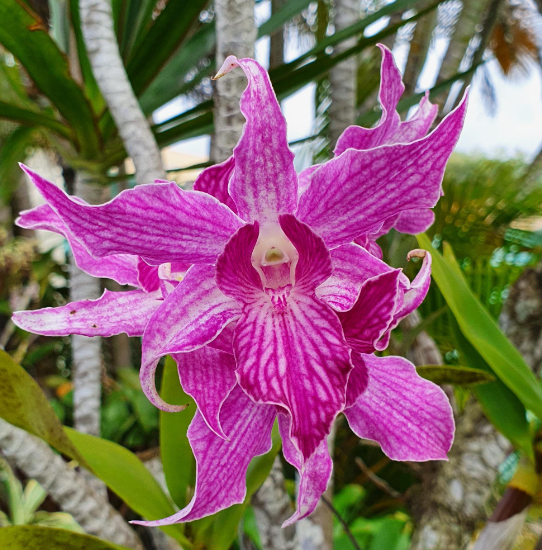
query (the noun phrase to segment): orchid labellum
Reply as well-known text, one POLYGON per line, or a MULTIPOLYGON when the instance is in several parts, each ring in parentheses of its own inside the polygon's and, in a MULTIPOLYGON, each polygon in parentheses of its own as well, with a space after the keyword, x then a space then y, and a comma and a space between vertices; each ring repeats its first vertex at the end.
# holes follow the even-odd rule
POLYGON ((436 111, 424 97, 414 118, 401 123, 395 107, 404 87, 390 52, 382 46, 382 121, 373 129, 350 127, 340 139, 333 159, 297 175, 286 137, 286 125, 266 72, 255 60, 227 58, 217 77, 240 66, 249 81, 240 103, 247 124, 230 160, 202 171, 191 191, 181 190, 175 183, 159 182, 126 190, 105 205, 91 206, 71 197, 30 170, 24 168, 48 204, 21 215, 21 225, 51 229, 67 236, 80 267, 97 276, 106 276, 140 289, 106 294, 97 301, 83 301, 58 308, 16 313, 13 320, 22 328, 42 334, 110 335, 121 332, 143 336, 141 378, 142 390, 155 405, 166 412, 180 409, 162 401, 155 388, 154 374, 160 357, 171 354, 178 364, 180 383, 199 407, 187 433, 198 465, 195 494, 188 506, 167 519, 142 523, 157 526, 197 519, 244 500, 246 470, 251 459, 271 449, 271 429, 277 417, 285 458, 301 472, 297 510, 287 524, 311 514, 327 484, 333 467, 325 441, 338 414, 343 412, 356 435, 379 442, 388 457, 397 460, 445 459, 453 439, 454 424, 450 404, 441 389, 418 376, 413 365, 401 357, 377 357, 374 352, 386 349, 392 329, 423 301, 430 283, 431 257, 419 250, 413 254, 424 257, 421 269, 413 281, 375 256, 367 243, 391 227, 416 231, 431 220, 430 209, 438 202, 445 165, 459 137, 466 109, 466 99, 426 136, 436 111))

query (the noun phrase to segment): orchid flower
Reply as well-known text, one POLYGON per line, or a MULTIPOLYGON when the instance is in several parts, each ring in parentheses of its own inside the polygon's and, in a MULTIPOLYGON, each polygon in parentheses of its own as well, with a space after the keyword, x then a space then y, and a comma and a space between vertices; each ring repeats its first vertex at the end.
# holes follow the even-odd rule
MULTIPOLYGON (((386 347, 391 329, 423 300, 430 283, 430 256, 418 250, 413 255, 424 256, 421 270, 412 282, 357 244, 354 239, 379 232, 388 219, 409 211, 432 208, 439 199, 444 168, 462 130, 467 98, 429 135, 410 142, 385 144, 366 149, 349 148, 308 174, 296 175, 286 136, 286 125, 266 72, 255 60, 228 57, 217 78, 240 66, 249 81, 239 103, 247 124, 230 160, 202 171, 191 191, 181 190, 174 182, 143 185, 124 191, 106 205, 84 205, 25 167, 27 173, 69 234, 94 258, 136 257, 150 266, 192 264, 180 282, 163 293, 143 332, 141 382, 144 393, 161 410, 174 412, 181 408, 163 402, 155 387, 154 375, 160 358, 169 354, 177 361, 181 386, 195 401, 198 409, 187 434, 198 465, 194 497, 187 507, 166 519, 142 523, 155 526, 195 520, 244 500, 246 472, 250 459, 271 449, 271 430, 277 416, 285 459, 300 471, 299 506, 287 525, 311 513, 326 487, 332 468, 326 440, 336 416, 343 411, 356 435, 378 441, 389 458, 404 460, 444 459, 452 443, 454 427, 450 404, 441 389, 417 376, 414 366, 401 357, 376 357, 373 353, 386 347)), ((33 331, 31 317, 44 315, 40 311, 16 313, 14 321, 33 331)), ((61 308, 48 311, 47 323, 58 326, 67 322, 61 308)), ((116 320, 97 318, 114 326, 116 320)))

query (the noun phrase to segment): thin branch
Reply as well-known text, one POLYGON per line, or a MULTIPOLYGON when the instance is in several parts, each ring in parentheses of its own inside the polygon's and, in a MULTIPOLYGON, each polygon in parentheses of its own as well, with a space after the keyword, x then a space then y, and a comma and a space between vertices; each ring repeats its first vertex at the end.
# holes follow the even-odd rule
POLYGON ((326 497, 322 495, 321 498, 322 502, 327 506, 340 522, 353 546, 357 550, 361 550, 361 549, 346 522, 332 504, 326 497))
POLYGON ((402 495, 394 489, 384 480, 379 477, 369 468, 367 466, 360 457, 356 457, 355 460, 356 464, 369 479, 379 488, 394 498, 402 498, 402 495))

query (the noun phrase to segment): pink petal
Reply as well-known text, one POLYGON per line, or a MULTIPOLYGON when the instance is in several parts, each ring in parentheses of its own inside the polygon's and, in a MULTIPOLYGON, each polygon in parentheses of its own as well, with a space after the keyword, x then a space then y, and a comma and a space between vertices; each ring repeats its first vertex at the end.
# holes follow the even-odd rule
POLYGON ((139 290, 120 292, 112 292, 105 290, 103 295, 96 300, 85 300, 70 303, 65 306, 28 311, 15 312, 12 317, 14 324, 27 331, 48 336, 64 336, 75 334, 86 336, 102 336, 106 337, 126 332, 130 336, 142 336, 149 320, 161 303, 160 293, 149 293, 139 290))
POLYGON ((235 67, 240 66, 248 79, 248 86, 241 96, 240 107, 246 121, 240 141, 234 150, 235 168, 229 191, 237 207, 239 216, 246 221, 276 221, 278 214, 294 212, 297 200, 297 177, 293 162, 294 155, 288 146, 285 120, 282 114, 267 73, 257 62, 251 59, 238 60, 231 55, 225 61, 217 76, 223 76, 235 67))
MULTIPOLYGON (((337 311, 346 311, 352 308, 358 298, 362 284, 369 279, 378 275, 392 271, 392 268, 357 244, 349 243, 334 249, 330 252, 333 268, 332 276, 316 289, 316 295, 325 301, 337 311)), ((406 285, 409 282, 405 277, 406 285)))
POLYGON ((446 163, 460 135, 467 105, 466 96, 458 107, 451 112, 434 131, 425 138, 412 143, 385 146, 363 151, 350 149, 326 163, 313 174, 311 186, 300 196, 297 217, 306 223, 324 239, 328 247, 332 248, 351 241, 359 235, 372 232, 376 224, 405 210, 434 207, 440 196, 441 183, 446 163))
POLYGON ((165 403, 157 393, 155 385, 155 372, 160 357, 168 354, 189 352, 204 346, 216 338, 216 337, 226 325, 240 314, 240 308, 235 301, 225 296, 218 288, 215 281, 215 267, 210 265, 198 265, 189 269, 185 277, 167 297, 151 318, 144 335, 142 346, 142 366, 140 372, 141 387, 148 398, 156 407, 166 411, 174 411, 180 408, 165 403))
POLYGON ((320 498, 325 491, 332 473, 333 463, 329 455, 327 441, 323 440, 314 453, 308 460, 304 461, 302 456, 289 436, 291 428, 289 417, 283 414, 278 415, 279 430, 282 440, 283 454, 286 460, 298 470, 300 478, 297 501, 297 511, 281 526, 284 528, 311 514, 317 505, 320 498))
POLYGON ((415 210, 405 210, 400 213, 394 225, 395 228, 398 232, 402 233, 415 235, 424 232, 434 223, 435 215, 431 209, 417 209, 415 210))
POLYGON ((236 322, 234 321, 226 325, 222 331, 218 335, 215 339, 211 341, 208 345, 216 349, 233 355, 233 339, 236 326, 236 322))
POLYGON ((424 137, 429 130, 438 113, 438 105, 430 104, 428 91, 419 103, 418 109, 414 115, 407 121, 401 123, 399 127, 392 136, 388 136, 387 143, 408 143, 424 137))
POLYGON ((240 227, 241 222, 231 210, 209 195, 195 191, 183 191, 174 183, 141 185, 122 192, 110 202, 97 206, 86 205, 72 199, 57 187, 26 167, 22 167, 45 199, 59 215, 72 234, 93 256, 98 257, 127 253, 141 256, 153 264, 157 264, 175 261, 195 263, 210 263, 214 261, 231 235, 240 227))
POLYGON ((432 258, 429 252, 422 250, 414 250, 409 253, 409 259, 414 256, 419 256, 423 257, 423 263, 418 273, 412 282, 409 282, 404 291, 403 301, 402 305, 395 315, 395 325, 402 319, 419 307, 425 298, 429 289, 431 281, 431 274, 432 258))
POLYGON ((400 290, 400 280, 401 270, 393 270, 369 279, 362 285, 359 297, 352 309, 340 315, 346 340, 353 350, 363 353, 371 353, 379 348, 378 344, 380 340, 388 330, 394 319, 398 306, 402 301, 402 294, 400 290))
POLYGON ((353 368, 348 379, 346 403, 346 409, 354 405, 361 395, 367 389, 369 382, 369 375, 367 367, 363 359, 362 354, 358 353, 352 353, 352 360, 353 368))
POLYGON ((222 203, 228 206, 233 212, 237 213, 237 208, 228 191, 228 186, 235 167, 235 161, 233 156, 222 163, 208 167, 201 172, 196 179, 193 186, 194 190, 203 192, 212 195, 222 203))
POLYGON ((205 346, 192 352, 173 354, 172 356, 177 363, 180 380, 183 390, 195 400, 198 410, 211 430, 220 437, 227 439, 220 425, 219 415, 222 405, 236 384, 235 369, 236 365, 233 355, 216 350, 209 346, 205 346))
POLYGON ((293 418, 291 437, 306 459, 312 454, 327 434, 336 415, 344 406, 347 377, 351 369, 349 354, 337 316, 329 307, 314 295, 314 289, 328 277, 332 269, 330 258, 323 241, 306 226, 290 215, 283 215, 280 219, 282 229, 299 253, 295 274, 294 288, 270 289, 262 290, 262 283, 250 260, 257 234, 257 226, 245 226, 234 235, 219 258, 217 265, 217 282, 224 293, 244 303, 243 312, 235 330, 234 349, 238 367, 236 374, 241 386, 255 402, 282 405, 293 418))
POLYGON ((354 406, 344 411, 352 430, 361 438, 373 440, 380 444, 384 453, 393 460, 410 461, 444 460, 452 444, 454 431, 454 422, 452 410, 446 395, 438 386, 418 376, 415 367, 404 358, 390 356, 381 358, 365 354, 363 358, 369 370, 369 384, 367 389, 358 399, 354 406))
POLYGON ((395 63, 392 53, 386 46, 379 44, 382 53, 381 78, 379 101, 382 107, 382 114, 380 122, 374 127, 369 129, 357 126, 349 126, 338 139, 334 154, 338 156, 348 149, 364 150, 376 147, 388 142, 388 138, 394 135, 399 127, 400 119, 396 111, 397 104, 404 91, 401 74, 395 63))
POLYGON ((142 259, 138 258, 137 268, 138 280, 139 286, 148 292, 152 292, 158 290, 160 287, 160 279, 158 273, 159 268, 156 266, 151 266, 142 259))
POLYGON ((21 212, 19 217, 16 221, 17 225, 25 228, 47 230, 63 235, 70 245, 76 265, 82 270, 95 277, 112 279, 122 285, 128 284, 139 288, 137 265, 137 257, 129 254, 118 254, 99 259, 92 257, 81 243, 75 239, 57 213, 46 203, 29 210, 21 212))
POLYGON ((168 518, 154 521, 138 521, 133 523, 149 526, 161 526, 175 523, 191 521, 213 514, 230 506, 244 501, 246 493, 246 474, 249 463, 255 457, 270 451, 272 445, 271 438, 271 431, 276 414, 275 407, 255 404, 236 386, 223 405, 220 414, 220 422, 229 439, 226 441, 211 431, 198 410, 188 430, 188 437, 196 459, 197 470, 195 494, 190 503, 183 509, 168 518))
POLYGON ((300 195, 309 187, 313 173, 322 165, 318 164, 309 167, 302 171, 298 176, 298 195, 300 195))

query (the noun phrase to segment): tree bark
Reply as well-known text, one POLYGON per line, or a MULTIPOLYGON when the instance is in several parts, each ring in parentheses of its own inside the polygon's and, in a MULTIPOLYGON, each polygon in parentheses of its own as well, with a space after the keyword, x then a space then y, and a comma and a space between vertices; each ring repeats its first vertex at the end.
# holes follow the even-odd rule
MULTIPOLYGON (((405 86, 405 95, 412 95, 415 91, 418 80, 425 63, 432 37, 432 33, 436 22, 438 11, 435 9, 417 21, 415 27, 410 44, 409 52, 403 77, 403 81, 405 86)), ((419 6, 420 10, 424 9, 429 6, 431 2, 426 0, 419 6)))
MULTIPOLYGON (((331 102, 329 108, 329 127, 330 145, 333 150, 339 137, 346 128, 355 123, 356 112, 357 56, 353 56, 336 65, 329 73, 331 102)), ((355 0, 335 0, 335 15, 334 22, 336 31, 342 30, 353 24, 360 18, 359 1, 355 0)), ((335 52, 340 53, 350 48, 356 44, 356 37, 351 38, 336 45, 335 52)))
POLYGON ((151 183, 156 179, 165 179, 165 174, 158 146, 147 121, 141 110, 126 73, 118 48, 113 22, 110 0, 80 0, 80 9, 82 29, 85 43, 95 78, 114 119, 126 149, 135 166, 137 183, 151 183))
MULTIPOLYGON (((276 68, 284 63, 285 30, 283 26, 281 28, 272 33, 270 37, 269 66, 269 70, 276 68)), ((271 14, 274 14, 286 4, 286 0, 271 0, 271 14)))
MULTIPOLYGON (((471 400, 465 407, 460 416, 456 418, 456 431, 454 443, 448 456, 449 462, 428 462, 420 465, 421 483, 412 493, 409 500, 417 524, 410 550, 463 550, 470 540, 478 523, 486 519, 485 505, 491 493, 491 487, 509 448, 509 442, 495 430, 485 417, 477 401, 471 400)), ((416 365, 431 364, 442 364, 442 356, 434 341, 426 332, 422 331, 416 339, 411 351, 411 358, 416 365)), ((421 322, 418 312, 414 312, 402 322, 410 329, 416 326, 421 322)))
POLYGON ((82 475, 73 469, 43 441, 0 419, 0 449, 9 461, 29 478, 38 481, 62 510, 72 515, 86 532, 116 544, 140 550, 144 549, 138 536, 110 504, 105 497, 95 492, 82 475))
MULTIPOLYGON (((254 47, 256 36, 256 30, 254 18, 254 2, 250 0, 215 0, 216 20, 216 64, 219 68, 228 55, 234 55, 239 58, 254 57, 254 47)), ((241 135, 244 119, 239 109, 239 102, 241 94, 246 86, 246 78, 241 71, 234 71, 226 77, 215 81, 214 149, 213 153, 215 162, 222 162, 230 156, 241 135)))

